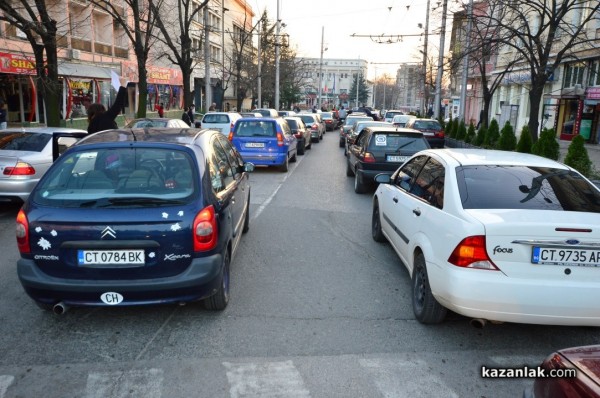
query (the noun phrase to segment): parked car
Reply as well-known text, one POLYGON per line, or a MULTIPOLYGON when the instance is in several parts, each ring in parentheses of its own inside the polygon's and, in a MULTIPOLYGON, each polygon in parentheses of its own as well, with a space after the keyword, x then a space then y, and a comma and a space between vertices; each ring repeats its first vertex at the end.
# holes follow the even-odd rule
POLYGON ((294 111, 278 111, 278 115, 281 117, 295 116, 298 114, 294 111))
POLYGON ((245 161, 250 161, 256 165, 273 166, 278 166, 284 173, 288 171, 290 162, 295 162, 297 158, 297 140, 290 128, 286 120, 282 118, 242 118, 237 121, 228 138, 240 153, 245 161))
POLYGON ((139 119, 134 119, 128 122, 124 127, 127 128, 143 128, 156 127, 191 128, 187 123, 180 119, 158 118, 141 118, 139 119))
POLYGON ((392 127, 394 126, 390 123, 389 123, 370 120, 366 121, 359 121, 355 124, 353 126, 350 130, 346 137, 344 148, 344 155, 347 155, 348 149, 350 145, 354 144, 356 138, 362 130, 368 127, 392 127))
POLYGON ((380 119, 377 111, 374 109, 370 107, 360 107, 356 109, 358 110, 356 111, 364 113, 368 116, 372 118, 372 120, 377 121, 380 119))
MULTIPOLYGON (((77 133, 81 136, 87 135, 87 131, 79 129, 44 127, 29 127, 27 128, 12 128, 0 130, 0 202, 6 202, 21 203, 25 201, 34 187, 53 163, 53 135, 71 133, 77 133)), ((75 143, 76 139, 69 137, 58 138, 58 149, 62 152, 75 143)))
POLYGON ((262 114, 261 114, 257 112, 242 112, 239 114, 243 117, 262 117, 262 114))
POLYGON ((439 121, 433 119, 413 118, 415 119, 410 119, 406 122, 405 127, 421 131, 425 137, 429 141, 431 148, 443 148, 445 144, 445 138, 444 131, 439 121))
POLYGON ((318 143, 323 137, 324 131, 324 127, 317 115, 313 113, 301 113, 297 115, 305 124, 310 129, 311 133, 311 141, 318 143))
POLYGON ((387 122, 392 123, 392 119, 397 115, 404 115, 404 112, 403 112, 399 110, 387 110, 384 115, 385 122, 387 122))
POLYGON ((338 126, 338 120, 335 116, 333 112, 323 112, 319 114, 325 124, 325 127, 326 131, 331 131, 335 130, 338 126))
POLYGON ((107 130, 86 137, 60 156, 35 188, 17 216, 17 242, 21 257, 17 263, 18 277, 27 294, 42 308, 61 314, 70 306, 130 306, 201 301, 209 310, 222 310, 229 304, 230 262, 234 258, 242 233, 249 230, 250 187, 247 173, 253 169, 253 164, 243 162, 242 157, 224 136, 215 130, 168 128, 107 130))
POLYGON ((415 117, 417 116, 409 115, 395 115, 392 119, 392 124, 396 127, 406 127, 406 124, 410 121, 417 118, 415 117))
POLYGON ((201 122, 201 128, 207 128, 214 129, 221 132, 226 136, 229 134, 235 123, 235 122, 241 118, 240 114, 236 112, 209 112, 204 115, 201 122))
POLYGON ((260 108, 258 109, 254 109, 253 112, 259 113, 264 117, 268 117, 275 118, 279 117, 279 114, 277 110, 272 108, 260 108))
POLYGON ((374 121, 372 118, 364 114, 360 114, 356 115, 354 113, 347 116, 345 120, 345 123, 340 130, 339 147, 345 147, 347 136, 357 122, 362 121, 370 121, 370 122, 374 121))
POLYGON ((600 190, 574 169, 552 160, 524 153, 476 149, 443 149, 418 152, 392 175, 377 175, 378 186, 373 199, 372 236, 377 241, 389 241, 412 277, 413 289, 413 308, 416 319, 423 323, 437 323, 443 320, 448 309, 481 323, 488 321, 580 326, 600 326, 600 310, 595 301, 600 285, 597 275, 600 259, 597 248, 600 243, 600 231, 595 227, 600 221, 600 190))
POLYGON ((350 177, 354 176, 354 189, 356 193, 364 193, 368 186, 372 184, 376 175, 382 173, 392 173, 411 156, 417 152, 429 148, 429 144, 420 132, 407 129, 399 129, 392 127, 381 127, 377 126, 364 128, 359 134, 354 144, 348 147, 346 175, 350 177))
POLYGON ((312 145, 311 135, 311 131, 304 123, 300 117, 294 116, 284 118, 287 122, 292 132, 297 139, 298 155, 304 155, 306 149, 311 149, 312 145))
MULTIPOLYGON (((544 359, 540 366, 545 373, 545 377, 537 376, 532 386, 524 391, 523 398, 600 398, 600 345, 588 345, 557 350, 544 359)), ((531 369, 538 371, 535 367, 531 369)))

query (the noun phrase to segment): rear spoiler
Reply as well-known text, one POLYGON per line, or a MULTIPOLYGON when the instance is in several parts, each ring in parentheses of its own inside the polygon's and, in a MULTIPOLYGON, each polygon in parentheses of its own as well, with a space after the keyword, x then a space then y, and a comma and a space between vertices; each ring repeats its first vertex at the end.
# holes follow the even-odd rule
POLYGON ((54 132, 52 139, 52 156, 54 161, 63 153, 70 147, 80 140, 88 135, 87 133, 73 132, 54 132))

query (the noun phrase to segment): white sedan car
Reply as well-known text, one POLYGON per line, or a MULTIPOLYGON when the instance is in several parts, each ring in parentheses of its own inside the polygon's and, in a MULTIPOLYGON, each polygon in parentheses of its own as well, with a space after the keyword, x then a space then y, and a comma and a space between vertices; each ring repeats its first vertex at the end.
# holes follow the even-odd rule
POLYGON ((440 323, 448 310, 472 318, 479 327, 490 321, 559 325, 600 326, 600 194, 600 190, 578 172, 558 162, 537 156, 513 152, 473 149, 437 149, 422 151, 414 155, 391 176, 383 174, 376 176, 376 181, 380 183, 373 197, 372 234, 374 241, 389 241, 412 277, 412 300, 415 317, 422 323, 440 323))

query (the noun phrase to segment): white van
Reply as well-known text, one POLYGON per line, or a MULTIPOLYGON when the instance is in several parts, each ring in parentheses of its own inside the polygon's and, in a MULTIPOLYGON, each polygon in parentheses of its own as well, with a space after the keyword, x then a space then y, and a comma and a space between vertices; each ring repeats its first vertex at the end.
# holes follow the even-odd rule
POLYGON ((235 112, 209 112, 204 115, 201 122, 201 128, 207 128, 214 129, 221 132, 226 136, 228 136, 234 125, 236 121, 242 117, 239 113, 235 112))

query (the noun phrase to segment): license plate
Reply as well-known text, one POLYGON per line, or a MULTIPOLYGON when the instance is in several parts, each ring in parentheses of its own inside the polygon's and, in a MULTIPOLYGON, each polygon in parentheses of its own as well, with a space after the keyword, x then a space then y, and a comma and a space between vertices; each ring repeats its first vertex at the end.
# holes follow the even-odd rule
POLYGON ((143 265, 145 262, 144 250, 78 250, 78 265, 96 265, 119 264, 134 264, 143 265))
POLYGON ((531 262, 535 264, 565 265, 580 266, 600 267, 600 250, 573 249, 559 248, 553 248, 533 247, 531 262))
POLYGON ((406 156, 388 155, 387 154, 386 161, 391 162, 404 162, 409 158, 406 156))
POLYGON ((252 148, 262 148, 266 145, 263 143, 247 143, 246 142, 245 147, 252 148))
POLYGON ((434 136, 434 133, 432 132, 423 132, 422 134, 425 136, 434 136))

